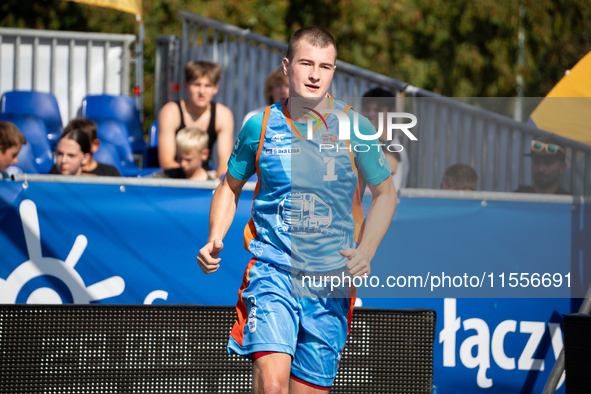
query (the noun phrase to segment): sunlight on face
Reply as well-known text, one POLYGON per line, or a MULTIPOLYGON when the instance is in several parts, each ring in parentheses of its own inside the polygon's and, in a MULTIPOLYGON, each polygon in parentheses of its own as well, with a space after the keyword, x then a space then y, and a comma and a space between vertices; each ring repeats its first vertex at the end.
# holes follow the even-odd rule
POLYGON ((305 40, 301 40, 297 45, 293 58, 291 62, 286 58, 283 60, 284 70, 288 71, 289 79, 289 87, 290 97, 302 97, 313 98, 326 97, 329 88, 336 68, 336 49, 332 45, 322 48, 314 46, 305 40))

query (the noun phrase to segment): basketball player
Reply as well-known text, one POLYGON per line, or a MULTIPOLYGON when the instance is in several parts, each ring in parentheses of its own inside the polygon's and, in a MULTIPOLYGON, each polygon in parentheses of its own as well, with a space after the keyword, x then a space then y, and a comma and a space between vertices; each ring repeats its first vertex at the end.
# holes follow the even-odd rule
MULTIPOLYGON (((289 79, 289 99, 267 107, 264 113, 253 116, 243 127, 228 163, 228 173, 215 192, 210 210, 210 230, 208 242, 199 252, 198 262, 204 273, 213 273, 219 268, 223 239, 232 222, 241 190, 246 181, 256 172, 258 180, 252 207, 253 216, 245 229, 245 247, 254 255, 246 268, 237 306, 238 317, 229 340, 228 351, 250 358, 253 363, 254 393, 324 393, 332 386, 350 326, 355 290, 351 290, 350 297, 333 298, 326 292, 327 297, 293 297, 293 283, 301 282, 301 272, 323 273, 345 270, 352 276, 369 275, 371 260, 390 223, 396 204, 396 193, 390 177, 391 171, 382 152, 377 149, 362 153, 348 148, 360 142, 351 129, 351 140, 339 140, 337 115, 322 112, 336 109, 348 114, 352 126, 356 114, 344 103, 332 99, 327 93, 336 68, 336 47, 333 37, 321 27, 307 27, 299 30, 291 37, 283 68, 289 79), (364 231, 361 198, 367 184, 373 198, 364 231), (308 133, 308 120, 312 114, 318 119, 310 139, 308 133), (322 120, 313 114, 322 114, 322 120)), ((375 135, 375 129, 365 117, 357 116, 361 134, 375 135)), ((367 144, 378 142, 374 141, 361 141, 367 144)))

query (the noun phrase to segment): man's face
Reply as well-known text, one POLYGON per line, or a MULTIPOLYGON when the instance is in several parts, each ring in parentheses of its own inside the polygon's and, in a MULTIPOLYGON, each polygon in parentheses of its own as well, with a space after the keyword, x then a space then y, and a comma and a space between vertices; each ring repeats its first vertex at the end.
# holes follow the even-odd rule
POLYGON ((557 184, 566 167, 566 163, 555 158, 551 157, 532 157, 532 176, 534 184, 541 188, 545 188, 557 184))
MULTIPOLYGON (((379 121, 380 117, 379 114, 382 113, 382 124, 384 130, 386 127, 386 117, 389 110, 388 106, 381 106, 376 101, 364 103, 362 107, 362 115, 366 117, 372 124, 377 131, 379 128, 379 121)), ((387 140, 387 133, 382 131, 380 136, 380 140, 387 140)))
POLYGON ((0 170, 5 171, 10 166, 19 162, 17 157, 22 145, 18 145, 7 149, 4 153, 0 148, 0 170))
POLYGON ((191 100, 194 105, 198 107, 204 107, 208 105, 211 101, 214 95, 218 93, 219 85, 214 83, 206 76, 202 77, 193 79, 186 83, 185 87, 187 92, 187 96, 189 100, 191 100))
POLYGON ((317 98, 326 97, 331 82, 336 68, 336 51, 334 46, 330 45, 324 48, 315 47, 304 39, 297 44, 294 56, 291 62, 285 57, 283 63, 284 72, 289 78, 289 97, 317 98))

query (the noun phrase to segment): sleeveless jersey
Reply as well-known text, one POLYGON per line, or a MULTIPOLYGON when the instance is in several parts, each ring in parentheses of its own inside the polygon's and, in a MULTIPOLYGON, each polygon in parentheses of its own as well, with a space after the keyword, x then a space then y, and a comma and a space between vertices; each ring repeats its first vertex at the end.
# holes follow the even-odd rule
MULTIPOLYGON (((304 138, 291 120, 285 103, 278 103, 266 108, 255 162, 258 179, 252 206, 252 217, 245 229, 245 247, 258 259, 272 264, 310 272, 325 272, 344 268, 348 259, 340 255, 339 249, 356 248, 362 234, 364 219, 361 201, 365 183, 355 164, 355 153, 349 140, 338 140, 338 117, 333 114, 323 114, 326 123, 316 124, 311 138, 304 138), (334 148, 320 150, 322 144, 334 148)), ((346 113, 352 108, 330 97, 329 108, 341 110, 346 113)), ((385 160, 382 153, 377 157, 383 167, 385 160)))

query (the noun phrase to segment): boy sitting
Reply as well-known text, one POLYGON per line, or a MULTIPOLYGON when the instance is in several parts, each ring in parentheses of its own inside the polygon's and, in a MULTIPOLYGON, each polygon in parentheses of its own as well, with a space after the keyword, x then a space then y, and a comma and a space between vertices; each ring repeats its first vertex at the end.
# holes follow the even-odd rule
POLYGON ((9 176, 6 172, 7 168, 17 163, 18 159, 17 157, 22 146, 27 143, 26 139, 22 133, 13 123, 6 121, 0 121, 0 180, 8 180, 9 176))
POLYGON ((209 141, 208 135, 204 130, 194 127, 188 127, 180 130, 176 136, 176 148, 180 164, 180 168, 171 168, 151 174, 149 177, 156 178, 167 178, 186 179, 203 181, 215 179, 214 171, 210 172, 206 171, 202 166, 202 162, 208 159, 209 153, 208 145, 209 141))

